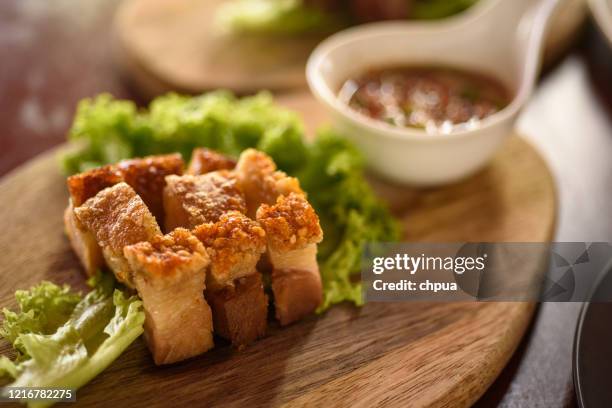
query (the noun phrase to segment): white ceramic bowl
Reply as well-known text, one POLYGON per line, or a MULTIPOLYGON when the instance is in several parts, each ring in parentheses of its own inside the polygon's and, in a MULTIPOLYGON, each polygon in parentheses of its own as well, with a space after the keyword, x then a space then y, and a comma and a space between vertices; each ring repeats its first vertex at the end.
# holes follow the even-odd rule
POLYGON ((306 68, 308 84, 315 97, 329 109, 335 126, 362 150, 371 169, 386 178, 401 183, 422 186, 433 186, 453 182, 469 176, 485 165, 512 131, 518 114, 532 90, 538 70, 544 29, 557 0, 544 0, 534 8, 532 0, 483 0, 464 16, 436 23, 388 22, 356 27, 333 35, 320 44, 311 55, 306 68), (471 130, 459 130, 446 134, 430 134, 420 129, 396 127, 357 113, 336 96, 344 81, 369 69, 390 66, 423 64, 451 66, 489 74, 500 80, 512 91, 514 98, 506 108, 482 121, 478 128, 471 130))

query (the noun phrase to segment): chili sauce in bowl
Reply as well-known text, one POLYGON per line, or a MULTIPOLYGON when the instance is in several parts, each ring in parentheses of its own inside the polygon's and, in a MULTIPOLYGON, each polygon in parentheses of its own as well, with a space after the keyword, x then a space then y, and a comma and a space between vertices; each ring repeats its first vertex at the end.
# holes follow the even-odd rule
POLYGON ((494 78, 482 73, 446 67, 424 66, 403 66, 370 70, 354 78, 348 79, 342 86, 338 95, 341 100, 356 111, 371 118, 399 127, 406 127, 423 129, 430 134, 448 134, 455 130, 467 130, 477 128, 483 119, 496 113, 508 105, 511 99, 510 93, 502 83, 494 78))

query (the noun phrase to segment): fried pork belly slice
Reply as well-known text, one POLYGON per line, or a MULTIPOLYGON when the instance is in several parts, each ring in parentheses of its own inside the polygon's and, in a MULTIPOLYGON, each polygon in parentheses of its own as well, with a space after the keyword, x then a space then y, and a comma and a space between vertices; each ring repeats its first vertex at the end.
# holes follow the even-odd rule
POLYGON ((70 202, 64 213, 64 217, 65 231, 73 249, 84 268, 87 276, 93 276, 104 266, 104 261, 102 251, 93 234, 84 227, 77 219, 74 213, 72 204, 70 202))
POLYGON ((155 219, 143 201, 128 184, 122 182, 113 186, 100 191, 97 195, 89 199, 81 206, 73 210, 79 222, 92 233, 101 248, 107 264, 114 273, 117 279, 128 286, 133 287, 129 266, 123 254, 123 247, 140 242, 152 240, 161 235, 160 229, 155 219))
POLYGON ((313 208, 302 194, 291 193, 287 196, 280 196, 274 205, 263 204, 257 212, 257 220, 266 232, 269 259, 272 266, 271 278, 275 304, 276 317, 283 326, 298 320, 311 313, 318 307, 322 299, 322 285, 316 258, 317 252, 317 244, 322 240, 323 236, 318 217, 313 208))
POLYGON ((149 242, 142 242, 124 247, 124 255, 133 273, 133 280, 138 293, 142 300, 145 312, 145 337, 157 365, 173 363, 201 354, 213 347, 213 324, 211 310, 204 297, 206 270, 209 263, 209 257, 202 243, 187 230, 179 228, 167 235, 158 237, 149 242))
POLYGON ((213 171, 224 170, 230 170, 234 168, 236 164, 236 161, 222 154, 205 148, 195 148, 193 151, 189 167, 186 174, 197 175, 205 174, 213 171))
POLYGON ((207 249, 211 262, 207 278, 207 297, 211 302, 215 324, 215 329, 218 334, 231 340, 235 346, 243 346, 265 334, 268 301, 261 283, 261 276, 256 269, 257 262, 266 248, 265 231, 255 222, 236 210, 222 215, 216 223, 208 223, 200 225, 194 230, 194 234, 204 245, 207 249))
POLYGON ((126 183, 131 186, 142 199, 156 218, 159 224, 163 224, 164 215, 163 206, 163 190, 165 186, 165 177, 169 175, 180 175, 183 173, 184 163, 179 153, 174 154, 151 156, 121 161, 116 166, 126 183))
POLYGON ((274 161, 265 153, 252 149, 246 149, 240 156, 235 171, 240 188, 244 191, 247 208, 247 215, 254 218, 257 210, 261 204, 274 204, 279 195, 286 195, 293 193, 304 194, 296 178, 287 176, 284 172, 277 170, 274 161))
POLYGON ((194 235, 203 243, 207 250, 211 259, 210 271, 207 277, 207 287, 214 290, 221 289, 229 285, 236 279, 253 274, 256 270, 256 265, 261 255, 266 250, 266 239, 265 232, 257 222, 236 211, 229 211, 219 217, 218 221, 199 225, 193 231, 194 235))
POLYGON ((65 230, 72 247, 84 268, 87 275, 92 276, 104 265, 104 261, 101 248, 97 243, 93 234, 87 230, 87 228, 80 223, 73 212, 74 207, 82 205, 85 201, 94 196, 100 191, 106 188, 114 185, 122 181, 122 175, 112 166, 104 166, 68 177, 67 184, 70 195, 70 202, 64 214, 64 218, 65 230))
POLYGON ((73 206, 78 207, 90 198, 95 196, 99 191, 123 181, 121 173, 113 166, 107 165, 84 172, 68 177, 67 183, 73 206))
POLYGON ((209 222, 216 222, 223 213, 234 210, 241 212, 245 212, 245 204, 243 194, 237 186, 236 178, 230 171, 222 170, 201 175, 167 176, 163 197, 166 216, 165 225, 166 230, 170 231, 178 227, 192 229, 201 224, 209 222))
POLYGON ((257 272, 236 280, 233 285, 217 291, 206 291, 206 297, 212 306, 214 327, 216 334, 231 341, 234 346, 240 348, 249 344, 265 335, 267 324, 268 298, 264 291, 261 274, 257 272))

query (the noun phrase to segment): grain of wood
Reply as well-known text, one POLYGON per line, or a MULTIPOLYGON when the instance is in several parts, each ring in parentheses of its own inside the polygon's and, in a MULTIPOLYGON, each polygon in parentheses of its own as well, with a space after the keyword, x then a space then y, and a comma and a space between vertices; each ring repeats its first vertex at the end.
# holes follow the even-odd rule
MULTIPOLYGON (((273 323, 268 336, 239 353, 220 340, 216 349, 199 357, 169 367, 155 367, 142 339, 137 340, 117 361, 78 393, 77 407, 163 407, 171 405, 242 406, 468 406, 476 401, 499 374, 517 346, 530 320, 534 307, 525 303, 370 303, 360 309, 347 305, 336 306, 322 316, 314 316, 283 329, 273 323)), ((376 190, 387 199, 404 226, 406 239, 413 241, 546 241, 551 239, 555 223, 556 205, 554 185, 546 165, 528 143, 516 136, 511 138, 489 167, 467 181, 443 188, 418 190, 395 186, 373 179, 376 190)), ((60 283, 69 283, 85 291, 83 275, 63 233, 62 214, 67 198, 65 184, 52 151, 15 170, 0 181, 0 220, 3 226, 0 243, 3 261, 0 265, 0 307, 14 307, 13 293, 45 279, 60 283)), ((280 102, 301 112, 311 129, 326 118, 320 107, 307 95, 284 97, 280 102)), ((8 346, 2 343, 0 352, 7 353, 8 346)))

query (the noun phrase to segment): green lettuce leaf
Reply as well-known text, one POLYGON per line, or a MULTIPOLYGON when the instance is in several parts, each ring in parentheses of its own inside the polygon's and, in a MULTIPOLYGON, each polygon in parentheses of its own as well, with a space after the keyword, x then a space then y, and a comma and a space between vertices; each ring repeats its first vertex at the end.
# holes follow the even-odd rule
POLYGON ((311 7, 305 6, 302 0, 234 0, 225 3, 220 6, 215 16, 215 24, 221 31, 236 34, 292 35, 309 32, 328 31, 341 28, 343 24, 339 16, 311 7))
POLYGON ((6 356, 0 356, 0 378, 7 377, 16 378, 18 374, 18 371, 16 363, 12 361, 6 356))
POLYGON ((19 337, 21 334, 32 333, 51 334, 61 325, 68 320, 74 308, 81 298, 78 294, 71 293, 67 284, 61 287, 45 281, 28 291, 19 290, 14 294, 18 304, 19 312, 14 312, 7 309, 3 309, 4 320, 0 329, 0 335, 7 340, 17 349, 19 353, 28 355, 19 337))
POLYGON ((138 111, 130 102, 114 100, 108 95, 82 101, 79 105, 69 137, 73 146, 70 153, 64 157, 64 168, 69 173, 82 170, 94 165, 113 163, 118 156, 107 154, 107 149, 102 148, 105 142, 127 146, 119 158, 174 152, 179 152, 188 160, 194 147, 202 146, 212 148, 236 158, 246 148, 253 147, 268 153, 282 170, 299 178, 321 220, 325 238, 319 248, 319 258, 324 289, 324 302, 320 310, 324 310, 333 304, 347 300, 358 304, 362 303, 359 281, 353 276, 360 271, 360 260, 366 243, 372 241, 391 241, 399 239, 399 228, 384 204, 375 194, 364 178, 364 160, 355 147, 331 129, 321 129, 313 143, 307 143, 303 123, 297 114, 274 104, 272 97, 267 93, 240 99, 227 92, 219 91, 193 97, 171 94, 154 99, 147 110, 138 111))
MULTIPOLYGON (((23 359, 13 362, 3 356, 0 360, 0 373, 14 378, 14 382, 7 385, 14 387, 41 387, 78 389, 95 377, 116 359, 143 331, 144 315, 141 302, 135 296, 127 297, 119 290, 114 290, 107 279, 81 299, 74 304, 67 320, 53 329, 51 334, 46 332, 52 328, 46 325, 43 329, 31 330, 31 326, 24 327, 25 331, 17 335, 17 340, 23 348, 23 359)), ((21 297, 44 297, 45 304, 53 304, 56 299, 66 296, 66 287, 60 287, 46 282, 26 292, 22 292, 21 297)), ((31 407, 43 407, 53 404, 49 402, 31 401, 27 404, 31 407)))
POLYGON ((361 283, 351 276, 359 273, 364 246, 367 242, 394 241, 400 239, 400 230, 398 224, 370 187, 363 176, 363 159, 360 153, 345 139, 338 136, 330 129, 320 129, 311 149, 310 165, 305 167, 299 178, 305 190, 309 192, 309 199, 321 217, 322 227, 326 235, 319 249, 320 267, 324 291, 324 299, 319 311, 327 309, 330 305, 347 300, 358 305, 362 305, 361 283))

